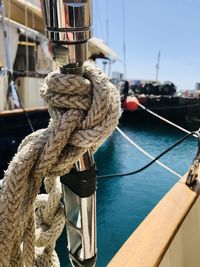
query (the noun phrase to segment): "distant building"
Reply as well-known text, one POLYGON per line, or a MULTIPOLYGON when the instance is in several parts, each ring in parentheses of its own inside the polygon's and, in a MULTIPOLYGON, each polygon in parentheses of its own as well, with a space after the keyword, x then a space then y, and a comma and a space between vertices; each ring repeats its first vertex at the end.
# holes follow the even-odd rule
POLYGON ((196 82, 195 86, 195 90, 200 90, 200 82, 196 82))

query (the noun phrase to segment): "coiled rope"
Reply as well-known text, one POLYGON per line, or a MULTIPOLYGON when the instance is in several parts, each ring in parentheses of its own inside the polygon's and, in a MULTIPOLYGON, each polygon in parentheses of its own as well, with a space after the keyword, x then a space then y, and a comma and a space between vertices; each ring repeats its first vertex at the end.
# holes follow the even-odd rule
POLYGON ((59 176, 69 172, 77 160, 89 149, 93 151, 97 149, 102 142, 110 135, 117 125, 120 111, 120 106, 119 95, 116 89, 109 81, 107 77, 100 69, 89 63, 84 64, 84 78, 79 76, 71 75, 66 75, 54 72, 49 74, 45 80, 41 90, 41 95, 48 104, 51 117, 49 125, 46 129, 42 129, 33 133, 24 139, 19 147, 17 152, 5 173, 0 198, 0 267, 33 267, 31 266, 44 267, 59 266, 59 261, 54 250, 56 241, 63 229, 65 221, 63 207, 60 201, 61 197, 61 192, 59 176), (43 177, 46 177, 44 181, 47 194, 39 194, 38 196, 43 177))

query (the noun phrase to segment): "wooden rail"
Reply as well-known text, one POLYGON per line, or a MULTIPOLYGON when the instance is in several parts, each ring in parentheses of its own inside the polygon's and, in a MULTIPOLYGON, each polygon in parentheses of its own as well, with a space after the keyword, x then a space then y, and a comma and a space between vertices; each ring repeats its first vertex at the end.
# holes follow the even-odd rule
POLYGON ((165 196, 152 211, 125 243, 107 266, 110 267, 153 267, 158 266, 185 218, 198 198, 200 191, 200 186, 199 179, 193 188, 190 188, 185 185, 186 174, 165 196))
MULTIPOLYGON (((0 112, 0 117, 5 117, 19 115, 25 112, 24 111, 24 110, 20 108, 20 109, 9 110, 1 111, 0 112)), ((48 108, 46 107, 40 107, 36 108, 25 108, 25 110, 27 113, 42 112, 48 112, 48 108)))

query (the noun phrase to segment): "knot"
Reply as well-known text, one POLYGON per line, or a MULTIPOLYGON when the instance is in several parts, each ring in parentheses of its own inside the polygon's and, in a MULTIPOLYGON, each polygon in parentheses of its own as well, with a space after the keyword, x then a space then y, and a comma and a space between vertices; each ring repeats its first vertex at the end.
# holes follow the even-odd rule
POLYGON ((56 72, 52 72, 47 76, 41 89, 41 95, 44 100, 51 106, 55 108, 75 109, 87 111, 91 104, 92 98, 91 94, 92 88, 90 81, 80 76, 63 74, 56 72))
POLYGON ((48 75, 44 82, 41 91, 42 96, 48 104, 51 120, 47 128, 34 132, 23 140, 19 148, 17 153, 11 162, 5 174, 0 195, 0 221, 1 225, 0 238, 0 266, 4 267, 11 266, 33 266, 34 262, 39 266, 58 266, 56 257, 54 252, 55 242, 62 231, 65 222, 63 207, 60 202, 61 196, 60 182, 58 176, 68 173, 73 166, 88 149, 96 150, 103 141, 110 135, 117 125, 120 112, 120 107, 119 94, 117 90, 109 81, 108 77, 98 68, 91 64, 87 63, 84 66, 84 77, 60 74, 55 72, 48 75), (40 189, 43 177, 45 177, 45 186, 47 195, 37 195, 40 189), (18 259, 18 265, 14 264, 14 259, 18 259))
POLYGON ((47 77, 41 90, 41 95, 45 101, 49 104, 49 110, 52 117, 52 125, 56 125, 68 109, 77 113, 69 114, 72 116, 76 116, 77 125, 75 130, 70 137, 69 144, 79 147, 86 148, 90 148, 98 146, 113 130, 116 126, 118 121, 120 107, 119 94, 114 86, 109 81, 108 77, 97 67, 90 63, 86 63, 84 66, 84 77, 62 74, 56 72, 50 73, 47 77))

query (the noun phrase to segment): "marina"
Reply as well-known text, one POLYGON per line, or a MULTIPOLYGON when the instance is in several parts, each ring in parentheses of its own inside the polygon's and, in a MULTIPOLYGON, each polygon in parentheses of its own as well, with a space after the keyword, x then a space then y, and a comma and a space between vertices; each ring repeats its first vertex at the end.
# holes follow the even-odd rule
MULTIPOLYGON (((133 34, 126 32, 127 11, 127 3, 122 0, 121 7, 115 6, 116 15, 120 10, 122 34, 123 63, 115 50, 118 44, 110 42, 109 29, 110 2, 105 5, 94 0, 95 28, 94 37, 92 31, 92 0, 80 1, 28 0, 0 0, 0 228, 0 266, 5 267, 65 267, 157 267, 198 267, 199 257, 198 249, 200 242, 199 222, 200 210, 199 202, 200 188, 200 90, 197 81, 195 90, 178 90, 174 82, 159 82, 161 58, 160 49, 157 58, 155 79, 139 80, 127 79, 130 74, 129 57, 126 40, 133 34), (106 20, 106 37, 98 38, 100 16, 97 16, 103 7, 106 20), (111 68, 124 69, 111 75, 111 68)), ((141 66, 138 60, 138 71, 141 66)))
MULTIPOLYGON (((179 178, 173 175, 155 163, 145 171, 141 172, 136 175, 130 176, 98 180, 97 201, 97 207, 98 251, 99 255, 97 263, 98 267, 106 266, 114 255, 130 235, 159 201, 178 180, 179 178)), ((95 155, 98 170, 98 174, 102 174, 119 173, 137 169, 149 162, 149 159, 136 149, 135 149, 125 140, 121 136, 118 132, 115 132, 106 142, 95 155), (107 161, 104 160, 105 154, 107 161)), ((182 132, 171 127, 161 124, 159 126, 149 124, 144 126, 143 124, 127 125, 120 125, 121 129, 132 139, 155 156, 161 152, 167 147, 183 136, 182 132)), ((186 172, 192 161, 196 147, 196 140, 191 138, 185 142, 174 150, 173 150, 162 159, 160 161, 168 165, 182 175, 186 172), (176 161, 178 153, 180 160, 176 161)), ((64 241, 62 239, 58 244, 58 252, 62 253, 62 260, 64 255, 62 249, 64 241)), ((63 259, 63 267, 65 266, 66 261, 63 259)))
MULTIPOLYGON (((168 191, 178 180, 179 178, 173 175, 158 165, 155 164, 145 171, 132 176, 98 180, 97 183, 98 188, 97 193, 97 208, 98 250, 101 256, 98 258, 97 267, 106 266, 111 259, 132 232, 137 228, 140 223, 168 191), (116 213, 115 211, 121 209, 116 213)), ((146 164, 149 160, 146 156, 133 147, 125 140, 121 136, 118 132, 115 132, 98 151, 95 155, 95 159, 97 164, 98 175, 103 175, 113 173, 120 173, 137 169, 146 164), (106 154, 106 163, 104 160, 106 154)), ((128 136, 148 151, 155 156, 157 155, 170 145, 183 136, 182 132, 162 123, 150 124, 136 123, 132 125, 125 123, 119 126, 128 136)), ((191 138, 160 160, 182 175, 187 171, 194 156, 194 152, 196 149, 196 141, 192 136, 191 138), (180 160, 177 161, 177 153, 180 160)), ((61 258, 61 266, 70 266, 65 256, 65 250, 62 249, 66 244, 66 238, 63 234, 57 245, 57 251, 61 258)), ((2 137, 1 140, 2 144, 10 144, 7 139, 2 137)), ((13 154, 16 149, 17 143, 13 150, 13 154)), ((17 140, 19 141, 22 137, 19 136, 17 140)))

